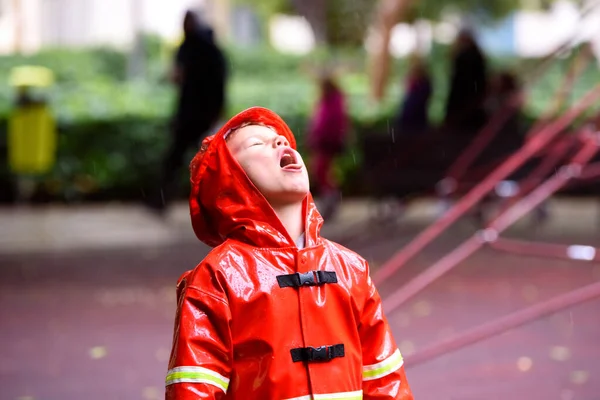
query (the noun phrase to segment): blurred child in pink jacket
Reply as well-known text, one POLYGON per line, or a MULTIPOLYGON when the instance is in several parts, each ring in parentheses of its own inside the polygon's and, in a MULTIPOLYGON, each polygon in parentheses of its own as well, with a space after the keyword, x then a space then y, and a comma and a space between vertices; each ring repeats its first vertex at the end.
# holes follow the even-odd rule
POLYGON ((316 107, 314 115, 309 127, 308 136, 308 147, 311 153, 313 179, 315 183, 315 188, 321 198, 321 213, 325 219, 332 216, 336 209, 340 199, 340 195, 338 185, 333 176, 333 163, 336 157, 343 153, 346 143, 349 124, 344 95, 332 77, 327 75, 320 78, 320 97, 316 107))

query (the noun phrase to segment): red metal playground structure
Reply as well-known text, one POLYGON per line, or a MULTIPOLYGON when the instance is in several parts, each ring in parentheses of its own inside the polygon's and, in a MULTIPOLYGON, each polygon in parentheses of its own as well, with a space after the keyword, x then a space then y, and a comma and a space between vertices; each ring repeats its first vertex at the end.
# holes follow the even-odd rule
MULTIPOLYGON (((562 258, 579 261, 600 262, 600 249, 591 246, 530 242, 500 237, 503 231, 559 191, 579 185, 600 183, 600 84, 597 84, 562 114, 555 116, 558 107, 547 112, 528 132, 522 146, 511 152, 505 157, 472 174, 474 161, 485 147, 489 145, 512 111, 510 106, 490 121, 448 168, 436 187, 437 195, 443 198, 458 198, 451 208, 394 255, 373 274, 374 284, 380 284, 388 279, 468 212, 494 194, 503 202, 494 215, 465 241, 383 300, 385 312, 391 314, 419 292, 485 246, 501 251, 545 257, 562 258), (535 158, 535 164, 519 181, 511 180, 515 172, 535 158), (498 190, 504 186, 510 190, 498 190), (468 170, 472 175, 466 179, 468 170)), ((600 282, 596 282, 489 322, 409 355, 406 365, 413 366, 440 356, 575 305, 600 297, 600 282)), ((570 88, 582 69, 581 58, 575 58, 562 88, 570 88)))

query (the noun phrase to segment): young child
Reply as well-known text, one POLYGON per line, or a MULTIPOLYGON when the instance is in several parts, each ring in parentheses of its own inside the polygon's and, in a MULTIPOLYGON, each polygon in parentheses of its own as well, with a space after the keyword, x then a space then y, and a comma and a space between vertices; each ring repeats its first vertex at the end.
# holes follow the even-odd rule
POLYGON ((307 170, 296 148, 295 138, 287 125, 278 115, 265 108, 253 107, 235 116, 222 127, 218 133, 206 139, 191 164, 191 183, 190 209, 193 228, 199 239, 214 248, 196 268, 183 274, 177 285, 178 301, 172 351, 166 381, 166 400, 217 399, 307 399, 413 399, 403 368, 403 361, 382 310, 380 296, 370 280, 368 263, 355 253, 321 237, 319 232, 323 222, 310 195, 307 170))
POLYGON ((315 109, 307 134, 308 147, 311 152, 312 166, 317 192, 317 198, 321 197, 321 205, 320 212, 326 221, 335 213, 341 197, 337 183, 333 176, 333 170, 335 158, 342 154, 346 145, 349 126, 349 119, 347 113, 344 94, 331 75, 326 74, 320 78, 320 97, 315 109))

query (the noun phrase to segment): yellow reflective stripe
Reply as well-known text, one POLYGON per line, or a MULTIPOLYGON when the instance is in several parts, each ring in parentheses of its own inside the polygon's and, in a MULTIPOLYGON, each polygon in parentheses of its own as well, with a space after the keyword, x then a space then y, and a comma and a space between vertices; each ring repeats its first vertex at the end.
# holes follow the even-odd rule
POLYGON ((358 391, 348 392, 342 392, 326 394, 321 394, 307 395, 299 397, 292 398, 287 400, 363 400, 363 394, 362 389, 358 391))
POLYGON ((349 392, 343 392, 327 394, 314 394, 313 397, 314 400, 362 400, 363 396, 362 390, 357 391, 349 392))
POLYGON ((403 364, 403 359, 401 354, 398 348, 392 355, 383 361, 379 363, 371 365, 363 366, 363 380, 365 381, 377 379, 381 378, 399 369, 403 364))
POLYGON ((209 369, 195 366, 182 366, 171 369, 167 372, 166 381, 166 386, 177 383, 201 383, 210 384, 219 388, 226 392, 229 384, 229 379, 209 369))

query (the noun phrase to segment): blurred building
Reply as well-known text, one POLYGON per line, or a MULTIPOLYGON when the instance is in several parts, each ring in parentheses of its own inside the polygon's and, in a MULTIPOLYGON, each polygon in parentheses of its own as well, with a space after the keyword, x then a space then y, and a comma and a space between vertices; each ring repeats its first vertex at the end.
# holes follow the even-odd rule
POLYGON ((223 36, 227 35, 228 15, 228 1, 224 0, 66 0, 0 0, 0 53, 10 53, 18 51, 26 53, 34 52, 43 47, 78 47, 100 45, 108 45, 118 47, 129 47, 133 42, 138 31, 158 34, 168 40, 177 40, 181 34, 181 26, 184 13, 189 8, 199 11, 205 19, 215 26, 217 35, 223 36))
MULTIPOLYGON (((449 14, 441 21, 436 23, 425 20, 418 20, 413 24, 399 23, 392 30, 389 50, 394 57, 404 57, 415 51, 427 53, 434 42, 451 43, 461 26, 467 23, 478 35, 479 41, 486 52, 490 54, 522 57, 524 58, 545 56, 576 34, 575 44, 585 41, 591 42, 597 58, 600 59, 600 5, 580 21, 580 8, 576 3, 566 0, 558 0, 548 9, 543 11, 521 10, 494 24, 481 24, 476 20, 457 15, 449 14)), ((313 49, 315 42, 310 26, 303 17, 295 16, 276 16, 271 20, 270 29, 271 44, 278 50, 297 53, 307 53, 313 49)), ((366 48, 370 48, 370 42, 367 37, 366 48)), ((590 5, 596 0, 589 0, 590 5)))
MULTIPOLYGON (((18 51, 34 52, 43 47, 78 47, 100 45, 127 47, 133 43, 137 32, 155 33, 170 41, 177 41, 181 34, 181 20, 186 9, 195 9, 215 28, 217 37, 223 41, 228 40, 242 46, 253 45, 261 41, 257 17, 250 7, 234 5, 232 0, 0 0, 0 54, 18 51)), ((578 41, 591 41, 596 57, 600 59, 600 6, 583 21, 579 19, 580 9, 575 2, 568 0, 558 0, 546 11, 529 11, 521 10, 494 25, 478 24, 476 20, 470 22, 477 33, 481 44, 487 53, 523 57, 537 57, 546 55, 576 32, 580 33, 578 41)), ((465 22, 464 17, 450 14, 439 23, 421 20, 414 24, 397 24, 392 33, 389 52, 396 57, 403 57, 415 51, 428 52, 433 42, 451 43, 461 24, 465 22)), ((268 34, 271 45, 280 51, 298 53, 308 53, 315 47, 315 39, 309 23, 303 17, 287 15, 277 15, 270 19, 268 34)), ((584 0, 581 4, 592 3, 597 0, 584 0)), ((369 49, 369 40, 365 44, 369 49)))
POLYGON ((472 20, 450 15, 442 22, 435 24, 428 21, 420 21, 416 24, 398 24, 393 30, 390 45, 390 52, 397 57, 404 57, 419 48, 423 51, 427 51, 433 41, 448 43, 452 42, 461 25, 466 23, 477 33, 480 44, 489 54, 515 56, 524 58, 545 56, 569 39, 575 37, 574 45, 586 41, 591 42, 597 59, 600 59, 600 3, 596 2, 596 8, 582 19, 580 9, 574 2, 566 0, 558 0, 548 10, 542 11, 521 10, 494 24, 478 24, 476 19, 472 20))

